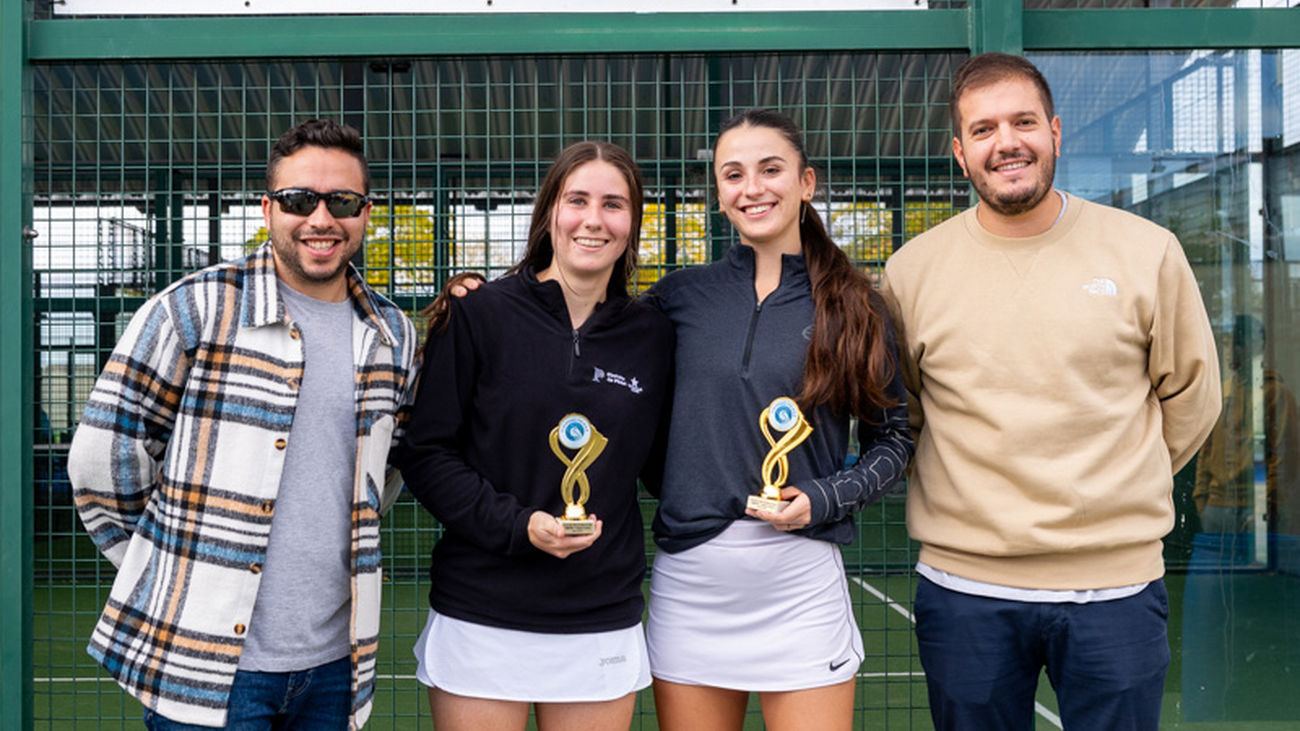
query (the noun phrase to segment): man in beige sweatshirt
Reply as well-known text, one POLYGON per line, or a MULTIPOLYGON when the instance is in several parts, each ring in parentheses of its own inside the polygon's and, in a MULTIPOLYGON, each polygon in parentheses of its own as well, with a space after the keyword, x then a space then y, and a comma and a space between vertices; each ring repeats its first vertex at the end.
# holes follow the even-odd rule
POLYGON ((1172 475, 1189 461, 1214 424, 1222 402, 1214 341, 1196 281, 1175 235, 1142 218, 1057 191, 1052 184, 1062 136, 1047 83, 1033 65, 1018 56, 983 53, 960 67, 952 84, 953 153, 978 194, 979 204, 908 242, 887 262, 884 288, 895 318, 916 439, 907 504, 908 532, 922 544, 915 609, 920 658, 926 673, 932 714, 937 729, 1032 729, 1036 680, 1046 666, 1066 729, 1156 729, 1169 655, 1161 538, 1173 527, 1172 475))

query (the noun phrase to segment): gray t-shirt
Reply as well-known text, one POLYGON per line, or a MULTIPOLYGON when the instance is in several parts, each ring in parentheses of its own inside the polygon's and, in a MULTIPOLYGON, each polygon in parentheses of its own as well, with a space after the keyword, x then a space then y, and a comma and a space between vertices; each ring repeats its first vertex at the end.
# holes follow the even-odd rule
POLYGON ((238 668, 278 673, 303 670, 342 658, 350 653, 350 538, 356 452, 355 381, 352 348, 353 302, 349 299, 336 303, 317 300, 281 284, 278 290, 303 339, 305 366, 290 434, 262 578, 238 668))

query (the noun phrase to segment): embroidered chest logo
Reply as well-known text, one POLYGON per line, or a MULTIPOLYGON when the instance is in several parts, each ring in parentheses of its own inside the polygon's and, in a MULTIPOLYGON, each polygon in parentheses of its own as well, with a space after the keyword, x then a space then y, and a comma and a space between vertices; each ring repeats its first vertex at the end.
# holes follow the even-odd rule
POLYGON ((608 383, 624 387, 634 394, 639 394, 643 392, 643 389, 636 377, 629 378, 617 373, 607 371, 595 366, 592 382, 597 383, 608 383))
POLYGON ((1090 295, 1116 297, 1118 296, 1118 288, 1116 283, 1111 279, 1103 277, 1096 277, 1082 286, 1083 290, 1090 295))

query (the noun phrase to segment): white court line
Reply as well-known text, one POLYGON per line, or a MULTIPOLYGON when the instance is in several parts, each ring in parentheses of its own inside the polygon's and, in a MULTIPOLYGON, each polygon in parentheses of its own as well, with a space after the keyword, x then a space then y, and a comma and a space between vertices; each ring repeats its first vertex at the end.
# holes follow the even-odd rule
MULTIPOLYGON (((915 625, 915 618, 913 614, 890 597, 858 577, 848 577, 865 590, 879 599, 892 609, 905 617, 915 625)), ((1056 728, 1061 729, 1063 725, 1059 716, 1039 702, 1035 701, 1035 712, 1056 728)), ((923 672, 914 675, 924 676, 923 672)))
POLYGON ((1035 702, 1035 708, 1036 712, 1057 728, 1063 728, 1061 720, 1059 716, 1048 709, 1039 702, 1035 702))
POLYGON ((892 609, 899 613, 915 625, 915 618, 913 614, 904 607, 873 586, 868 584, 858 577, 849 577, 855 582, 864 589, 885 603, 892 609))

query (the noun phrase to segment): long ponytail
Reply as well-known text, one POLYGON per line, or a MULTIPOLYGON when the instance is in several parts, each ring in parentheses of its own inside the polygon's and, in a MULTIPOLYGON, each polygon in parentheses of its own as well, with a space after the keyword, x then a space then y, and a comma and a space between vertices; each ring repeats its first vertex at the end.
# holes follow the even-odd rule
POLYGON ((887 345, 887 314, 882 300, 867 277, 854 266, 844 251, 831 240, 818 213, 805 201, 801 215, 800 234, 815 307, 813 334, 806 355, 799 403, 806 412, 827 402, 835 409, 870 421, 876 421, 878 411, 896 403, 885 392, 896 368, 887 345))

